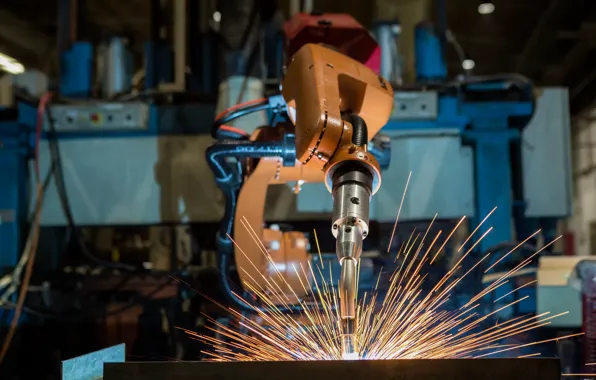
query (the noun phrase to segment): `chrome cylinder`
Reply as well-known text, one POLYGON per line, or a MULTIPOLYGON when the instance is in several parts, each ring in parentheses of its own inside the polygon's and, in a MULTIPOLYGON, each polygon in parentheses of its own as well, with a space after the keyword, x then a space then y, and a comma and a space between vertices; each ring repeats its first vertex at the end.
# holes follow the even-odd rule
POLYGON ((129 92, 132 85, 132 73, 131 56, 129 52, 126 39, 122 37, 114 37, 108 41, 106 46, 103 67, 104 71, 103 76, 102 91, 104 96, 110 98, 116 95, 129 92))
POLYGON ((346 182, 336 187, 333 191, 333 210, 332 231, 333 235, 337 238, 342 227, 346 226, 355 227, 360 227, 363 239, 367 236, 369 231, 369 213, 371 194, 369 188, 362 184, 357 182, 346 182))
POLYGON ((357 262, 361 255, 364 236, 364 233, 360 225, 354 225, 356 226, 345 225, 339 228, 338 234, 336 238, 336 253, 341 263, 345 259, 351 259, 357 262))

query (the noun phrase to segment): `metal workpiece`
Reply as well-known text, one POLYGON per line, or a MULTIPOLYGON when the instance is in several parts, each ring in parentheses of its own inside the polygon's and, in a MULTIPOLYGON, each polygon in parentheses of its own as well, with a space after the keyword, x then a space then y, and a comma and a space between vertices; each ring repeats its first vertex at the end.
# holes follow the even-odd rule
POLYGON ((214 362, 187 362, 181 361, 109 363, 105 364, 104 380, 196 380, 199 376, 201 380, 305 380, 365 380, 369 379, 382 380, 393 380, 397 379, 410 380, 465 380, 469 379, 480 380, 560 380, 561 368, 559 359, 540 359, 514 358, 512 359, 430 359, 333 361, 241 362, 218 363, 214 362))

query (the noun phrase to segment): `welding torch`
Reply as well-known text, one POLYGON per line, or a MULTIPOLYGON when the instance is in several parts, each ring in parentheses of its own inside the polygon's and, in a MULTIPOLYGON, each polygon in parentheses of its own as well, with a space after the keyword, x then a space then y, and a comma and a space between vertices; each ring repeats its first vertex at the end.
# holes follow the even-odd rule
POLYGON ((388 121, 393 107, 393 91, 389 83, 363 64, 341 53, 320 45, 306 43, 292 58, 282 85, 282 94, 287 104, 288 114, 295 127, 296 158, 303 166, 303 170, 320 170, 324 172, 325 184, 333 198, 332 232, 336 240, 336 251, 341 267, 339 284, 341 337, 343 358, 356 359, 359 355, 356 339, 358 267, 363 241, 369 233, 369 210, 371 198, 381 185, 381 171, 379 163, 368 149, 368 143, 388 121))
POLYGON ((372 178, 366 168, 354 163, 344 165, 334 173, 332 194, 333 198, 333 209, 332 232, 336 239, 336 251, 341 267, 339 284, 341 336, 342 354, 345 359, 357 359, 359 355, 357 344, 355 337, 356 329, 356 311, 358 279, 358 265, 362 250, 362 244, 369 231, 369 207, 372 194, 372 178))

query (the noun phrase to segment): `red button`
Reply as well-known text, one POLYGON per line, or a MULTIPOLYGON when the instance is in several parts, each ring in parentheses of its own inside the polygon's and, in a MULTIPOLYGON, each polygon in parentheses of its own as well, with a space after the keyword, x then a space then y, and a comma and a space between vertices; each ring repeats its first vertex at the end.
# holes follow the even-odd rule
POLYGON ((99 120, 99 115, 95 113, 94 113, 90 115, 90 120, 93 122, 98 122, 99 120))

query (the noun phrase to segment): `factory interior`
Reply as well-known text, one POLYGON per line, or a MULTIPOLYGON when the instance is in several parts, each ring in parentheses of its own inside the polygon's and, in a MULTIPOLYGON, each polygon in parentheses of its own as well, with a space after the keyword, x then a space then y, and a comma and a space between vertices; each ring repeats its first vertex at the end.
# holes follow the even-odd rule
POLYGON ((596 0, 583 0, 1 0, 0 5, 0 380, 176 379, 231 380, 318 379, 525 379, 596 378, 596 0))

